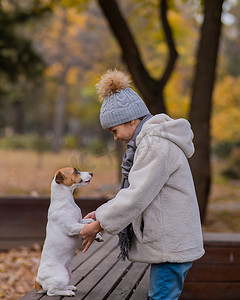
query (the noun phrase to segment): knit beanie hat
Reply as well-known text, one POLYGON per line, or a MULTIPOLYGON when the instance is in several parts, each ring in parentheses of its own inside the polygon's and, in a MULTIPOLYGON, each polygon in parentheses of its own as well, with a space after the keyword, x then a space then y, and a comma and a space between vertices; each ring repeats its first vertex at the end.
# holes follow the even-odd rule
POLYGON ((105 129, 113 127, 142 117, 150 113, 145 104, 138 94, 131 89, 129 85, 130 82, 128 77, 123 73, 115 69, 107 71, 100 79, 97 85, 96 85, 99 96, 99 100, 102 104, 100 112, 100 120, 101 126, 105 129))

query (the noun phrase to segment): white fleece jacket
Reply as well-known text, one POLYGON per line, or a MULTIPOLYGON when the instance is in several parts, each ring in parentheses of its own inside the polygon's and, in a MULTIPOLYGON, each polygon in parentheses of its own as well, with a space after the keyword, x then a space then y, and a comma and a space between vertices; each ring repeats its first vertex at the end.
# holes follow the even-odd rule
POLYGON ((133 166, 129 174, 130 187, 120 190, 114 198, 101 206, 96 211, 96 217, 105 231, 111 234, 117 234, 132 222, 133 228, 132 246, 129 255, 129 260, 150 263, 173 262, 180 263, 193 261, 200 258, 204 253, 199 211, 193 180, 188 161, 194 152, 194 147, 192 142, 193 134, 188 121, 184 119, 174 120, 164 114, 160 114, 153 117, 144 124, 136 140, 137 148, 134 158, 133 166))

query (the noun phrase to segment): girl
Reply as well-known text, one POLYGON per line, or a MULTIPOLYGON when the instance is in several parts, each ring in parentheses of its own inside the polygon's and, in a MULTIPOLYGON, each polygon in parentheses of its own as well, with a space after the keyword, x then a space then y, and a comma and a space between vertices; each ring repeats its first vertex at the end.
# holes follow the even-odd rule
POLYGON ((99 231, 104 230, 110 234, 119 234, 120 256, 123 259, 127 258, 132 261, 151 263, 149 299, 157 300, 162 299, 174 300, 180 297, 187 272, 192 265, 193 261, 199 259, 204 253, 199 210, 193 181, 188 160, 194 153, 193 134, 188 121, 184 119, 174 120, 164 114, 152 116, 141 98, 129 86, 128 77, 120 71, 114 70, 106 73, 100 80, 97 86, 102 105, 100 113, 100 121, 103 128, 109 130, 113 135, 115 140, 120 140, 127 143, 127 149, 123 159, 122 168, 123 177, 122 188, 114 198, 101 206, 96 211, 85 216, 97 220, 91 224, 85 225, 80 233, 83 237, 84 253, 88 249, 99 231))

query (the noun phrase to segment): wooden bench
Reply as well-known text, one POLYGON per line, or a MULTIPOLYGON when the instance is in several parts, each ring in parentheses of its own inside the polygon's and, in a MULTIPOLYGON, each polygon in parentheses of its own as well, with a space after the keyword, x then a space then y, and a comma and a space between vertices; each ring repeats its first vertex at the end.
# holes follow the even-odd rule
MULTIPOLYGON (((119 251, 117 244, 117 236, 104 235, 105 243, 100 243, 94 242, 88 251, 84 254, 81 252, 74 257, 72 264, 72 273, 71 284, 77 285, 77 290, 75 299, 98 300, 104 299, 113 300, 146 300, 149 284, 149 274, 150 268, 148 264, 142 263, 132 263, 128 261, 123 262, 117 258, 119 251)), ((196 261, 187 276, 183 292, 180 299, 203 300, 227 300, 240 299, 240 234, 204 234, 204 241, 206 253, 200 260, 196 261)), ((21 298, 21 300, 52 300, 69 299, 66 297, 61 297, 57 296, 51 297, 37 293, 32 289, 30 292, 21 298)))

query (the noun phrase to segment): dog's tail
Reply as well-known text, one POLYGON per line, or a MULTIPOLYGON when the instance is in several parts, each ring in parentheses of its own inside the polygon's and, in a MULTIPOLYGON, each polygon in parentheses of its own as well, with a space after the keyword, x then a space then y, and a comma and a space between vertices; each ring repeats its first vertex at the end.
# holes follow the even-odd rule
POLYGON ((35 282, 35 288, 36 292, 40 293, 43 292, 43 288, 42 288, 41 284, 36 281, 35 282))

